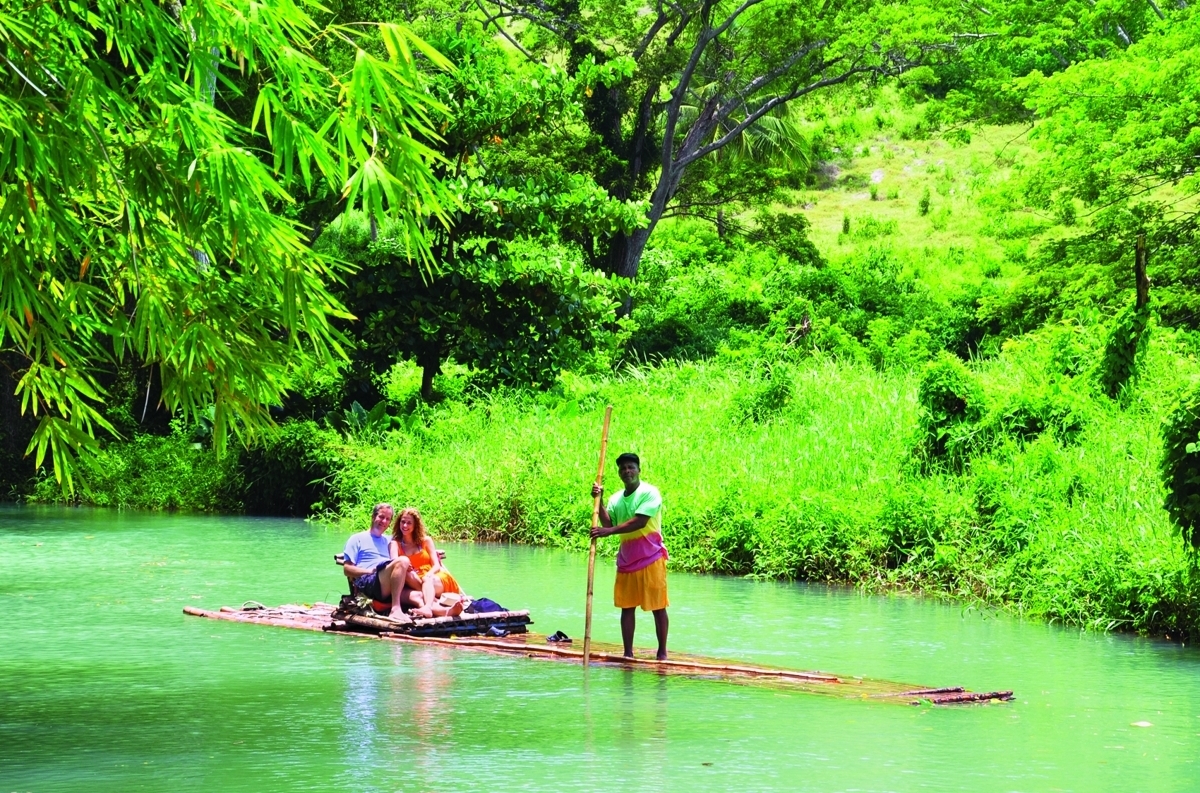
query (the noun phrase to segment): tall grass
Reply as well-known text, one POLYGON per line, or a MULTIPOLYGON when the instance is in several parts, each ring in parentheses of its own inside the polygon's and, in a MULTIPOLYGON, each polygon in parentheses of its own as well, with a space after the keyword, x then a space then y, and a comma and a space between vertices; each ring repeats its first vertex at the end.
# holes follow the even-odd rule
MULTIPOLYGON (((1166 519, 1157 471, 1160 423, 1185 383, 1200 372, 1179 338, 1165 332, 1156 335, 1135 398, 1123 405, 1088 392, 1085 375, 1066 379, 1052 367, 1061 346, 1048 331, 1011 345, 1002 355, 974 367, 996 417, 1021 416, 1016 400, 1052 388, 1074 388, 1078 427, 1070 433, 993 431, 961 473, 922 470, 913 457, 918 432, 917 373, 898 369, 884 371, 821 360, 776 367, 770 377, 791 377, 790 397, 777 409, 747 418, 746 403, 762 392, 764 373, 704 362, 632 368, 603 381, 569 380, 551 395, 508 394, 427 410, 403 430, 379 436, 375 444, 351 446, 331 486, 340 499, 339 520, 358 526, 370 504, 382 500, 421 507, 437 535, 585 548, 590 514, 589 484, 593 474, 603 404, 615 405, 610 448, 642 455, 644 478, 662 488, 666 503, 665 529, 674 569, 855 583, 970 598, 1071 624, 1189 635, 1200 627, 1192 562, 1166 519)), ((611 469, 606 478, 607 491, 620 485, 611 469)))

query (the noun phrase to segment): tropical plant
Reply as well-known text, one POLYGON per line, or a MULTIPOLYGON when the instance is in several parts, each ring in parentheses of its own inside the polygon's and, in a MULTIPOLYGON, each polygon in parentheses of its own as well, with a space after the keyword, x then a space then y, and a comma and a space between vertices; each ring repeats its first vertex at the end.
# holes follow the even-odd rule
POLYGON ((220 450, 230 431, 247 440, 272 425, 267 406, 280 402, 286 364, 303 350, 327 361, 342 353, 330 317, 346 316, 328 290, 341 268, 307 248, 304 230, 279 211, 304 192, 323 188, 378 217, 393 216, 415 258, 427 257, 421 233, 429 216, 443 216, 453 197, 430 174, 433 102, 423 87, 417 56, 445 69, 450 63, 401 25, 316 25, 305 0, 164 3, 102 1, 95 3, 18 0, 0 11, 0 350, 16 357, 13 375, 23 411, 41 417, 28 447, 39 465, 48 453, 63 487, 73 488, 74 454, 95 452, 97 430, 113 431, 98 407, 104 396, 98 373, 129 358, 157 373, 163 404, 190 417, 213 405, 214 443, 220 450), (351 53, 346 70, 336 70, 317 56, 317 43, 331 40, 351 53), (245 124, 222 109, 225 96, 243 99, 254 111, 245 124), (365 33, 381 44, 379 56, 362 46, 365 33))
POLYGON ((356 353, 376 374, 385 371, 398 359, 415 361, 422 369, 421 397, 428 401, 433 395, 433 381, 448 357, 488 373, 493 381, 507 385, 543 387, 553 383, 562 368, 578 362, 583 354, 602 348, 621 285, 586 267, 577 250, 545 241, 513 240, 492 243, 464 241, 457 259, 436 264, 432 275, 424 270, 387 223, 378 228, 378 239, 372 240, 370 227, 361 213, 347 213, 330 225, 317 246, 353 263, 359 272, 347 292, 346 302, 364 318, 356 353))
POLYGON ((1200 19, 1193 9, 1173 10, 1171 23, 1153 25, 1141 39, 1107 59, 1086 61, 1047 78, 1035 73, 1022 82, 1030 108, 1043 119, 1034 129, 1035 140, 1049 153, 1030 174, 1026 196, 1034 207, 1068 220, 1088 221, 1073 235, 1046 245, 1013 297, 1025 304, 1017 309, 1035 323, 1086 301, 1111 309, 1134 279, 1129 265, 1138 237, 1145 237, 1160 313, 1166 323, 1199 326, 1200 285, 1194 264, 1200 245, 1200 216, 1195 198, 1200 195, 1196 164, 1200 154, 1196 125, 1200 103, 1200 19))

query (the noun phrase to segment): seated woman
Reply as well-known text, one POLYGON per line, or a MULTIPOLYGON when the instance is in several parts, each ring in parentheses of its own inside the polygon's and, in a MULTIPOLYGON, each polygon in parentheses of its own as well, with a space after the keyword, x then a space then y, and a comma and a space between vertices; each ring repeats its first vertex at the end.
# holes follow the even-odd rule
POLYGON ((443 566, 433 541, 427 534, 420 513, 414 508, 405 508, 396 519, 389 549, 392 558, 407 557, 412 563, 406 584, 421 593, 421 604, 410 612, 411 616, 418 619, 439 616, 455 616, 461 613, 464 607, 460 598, 448 606, 441 605, 438 600, 445 594, 461 594, 461 589, 449 571, 443 566))

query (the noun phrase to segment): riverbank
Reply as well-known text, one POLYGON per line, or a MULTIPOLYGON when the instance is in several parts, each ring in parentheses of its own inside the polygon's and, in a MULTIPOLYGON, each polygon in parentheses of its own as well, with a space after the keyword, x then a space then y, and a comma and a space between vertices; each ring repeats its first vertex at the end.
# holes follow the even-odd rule
MULTIPOLYGON (((356 434, 312 431, 320 450, 306 453, 333 461, 325 485, 324 516, 352 529, 377 500, 418 506, 439 538, 499 541, 584 550, 602 406, 615 405, 610 449, 641 454, 644 478, 662 488, 667 504, 666 526, 673 569, 753 577, 848 583, 871 589, 901 589, 985 604, 1057 622, 1181 637, 1198 632, 1197 585, 1185 548, 1167 520, 1157 468, 1162 420, 1200 369, 1182 338, 1162 328, 1155 332, 1137 388, 1122 402, 1095 395, 1082 376, 1072 378, 1052 368, 1068 337, 1087 355, 1100 338, 1063 325, 1013 340, 999 356, 970 367, 985 404, 975 432, 986 439, 956 467, 932 463, 921 454, 920 370, 877 370, 820 356, 778 365, 768 373, 716 361, 626 368, 620 375, 589 379, 568 377, 552 392, 469 394, 420 408, 387 430, 366 428, 356 434)), ((158 453, 191 458, 198 477, 235 469, 180 440, 166 439, 158 453)), ((147 493, 156 471, 111 461, 129 493, 147 493)), ((128 454, 137 445, 111 446, 111 455, 128 454)), ((209 478, 210 494, 226 486, 209 478)), ((620 485, 610 469, 608 491, 620 485)))
MULTIPOLYGON (((642 454, 645 478, 662 488, 668 505, 667 527, 675 570, 841 582, 975 600, 1063 623, 1181 635, 1197 630, 1196 586, 1188 556, 1161 506, 1159 426, 1177 397, 1180 369, 1195 374, 1195 361, 1174 349, 1167 333, 1152 348, 1141 387, 1126 406, 1071 390, 1069 378, 1046 378, 1038 359, 1052 351, 1045 333, 1025 340, 975 371, 996 417, 1023 418, 966 462, 961 472, 921 469, 916 374, 817 361, 773 374, 791 379, 791 397, 760 422, 745 420, 746 405, 762 387, 761 378, 712 365, 688 364, 629 370, 623 376, 540 400, 515 398, 441 408, 413 428, 352 448, 333 485, 341 497, 340 520, 356 525, 370 503, 383 500, 420 505, 441 535, 584 549, 590 507, 586 492, 594 463, 601 405, 615 404, 611 448, 642 454), (1036 431, 1037 413, 1065 409, 1073 411, 1065 426, 1036 431)), ((620 484, 609 470, 608 491, 620 484)))

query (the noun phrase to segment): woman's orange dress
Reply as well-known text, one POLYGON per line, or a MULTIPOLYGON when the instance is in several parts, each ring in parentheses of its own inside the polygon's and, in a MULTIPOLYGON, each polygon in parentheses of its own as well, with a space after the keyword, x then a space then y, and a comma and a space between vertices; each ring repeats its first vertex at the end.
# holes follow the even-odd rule
MULTIPOLYGON (((423 577, 432 569, 433 564, 429 554, 423 544, 417 553, 405 554, 409 559, 413 569, 419 576, 423 577)), ((444 593, 461 593, 461 589, 452 575, 444 567, 435 572, 443 584, 444 593)))

